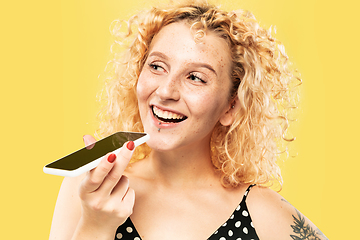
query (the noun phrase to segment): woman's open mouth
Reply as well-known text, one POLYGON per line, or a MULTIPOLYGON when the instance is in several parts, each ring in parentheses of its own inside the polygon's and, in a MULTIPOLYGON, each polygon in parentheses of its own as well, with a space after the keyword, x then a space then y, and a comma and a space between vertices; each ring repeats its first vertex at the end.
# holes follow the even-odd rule
POLYGON ((151 106, 152 112, 156 119, 160 121, 160 122, 169 123, 178 123, 187 119, 188 118, 184 115, 168 111, 165 111, 155 106, 151 106))

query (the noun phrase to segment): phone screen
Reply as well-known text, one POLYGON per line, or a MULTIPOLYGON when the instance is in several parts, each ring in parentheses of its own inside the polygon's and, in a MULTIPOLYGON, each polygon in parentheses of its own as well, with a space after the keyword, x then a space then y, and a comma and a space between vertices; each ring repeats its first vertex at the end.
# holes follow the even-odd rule
POLYGON ((123 132, 118 132, 81 149, 66 156, 45 166, 47 168, 52 168, 66 170, 70 171, 75 170, 103 156, 106 154, 122 147, 125 142, 130 141, 134 141, 146 135, 145 133, 123 132))

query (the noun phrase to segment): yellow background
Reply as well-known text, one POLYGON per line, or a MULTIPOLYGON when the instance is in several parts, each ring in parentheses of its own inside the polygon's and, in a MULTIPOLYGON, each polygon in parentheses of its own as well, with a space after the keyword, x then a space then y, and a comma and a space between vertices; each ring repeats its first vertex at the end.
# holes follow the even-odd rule
MULTIPOLYGON (((97 110, 96 95, 100 87, 98 77, 109 58, 110 37, 109 30, 110 23, 117 18, 127 18, 140 9, 151 5, 148 0, 126 0, 65 0, 51 1, 39 0, 27 1, 3 1, 0 10, 0 26, 1 132, 1 156, 0 239, 48 239, 54 205, 62 178, 42 173, 43 165, 81 147, 83 134, 92 134, 96 128, 95 115, 97 110)), ((297 138, 296 143, 292 145, 292 154, 297 156, 286 161, 282 166, 285 184, 282 195, 308 217, 331 239, 356 239, 360 213, 358 192, 359 162, 359 87, 359 4, 354 1, 345 0, 336 2, 307 0, 295 1, 243 0, 236 3, 221 1, 225 9, 244 8, 252 11, 264 27, 275 25, 277 29, 276 37, 282 41, 291 59, 302 74, 302 100, 297 121, 292 131, 297 138)))

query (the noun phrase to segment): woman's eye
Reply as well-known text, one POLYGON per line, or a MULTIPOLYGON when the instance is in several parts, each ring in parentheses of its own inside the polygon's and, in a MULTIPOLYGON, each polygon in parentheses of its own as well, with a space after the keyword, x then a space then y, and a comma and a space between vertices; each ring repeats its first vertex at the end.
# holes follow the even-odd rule
POLYGON ((189 79, 193 81, 205 83, 207 83, 199 77, 192 73, 192 74, 189 75, 189 79))
POLYGON ((160 66, 156 64, 149 64, 150 68, 156 71, 164 71, 164 69, 160 66))

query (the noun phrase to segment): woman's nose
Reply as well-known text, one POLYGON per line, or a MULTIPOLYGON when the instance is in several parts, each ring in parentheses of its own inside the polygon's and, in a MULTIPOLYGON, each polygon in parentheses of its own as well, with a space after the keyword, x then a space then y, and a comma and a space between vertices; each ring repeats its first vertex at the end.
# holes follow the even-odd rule
POLYGON ((170 75, 166 77, 167 78, 160 81, 159 80, 159 85, 156 91, 157 96, 158 96, 161 101, 165 101, 170 100, 177 101, 180 99, 179 84, 179 80, 175 77, 177 76, 170 76, 170 75))

